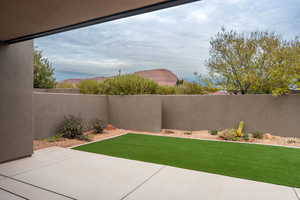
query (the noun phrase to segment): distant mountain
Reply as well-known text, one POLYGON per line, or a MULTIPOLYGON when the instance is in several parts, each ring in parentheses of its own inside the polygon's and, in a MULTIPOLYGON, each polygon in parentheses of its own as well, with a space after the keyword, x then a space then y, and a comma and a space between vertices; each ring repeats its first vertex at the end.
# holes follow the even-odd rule
MULTIPOLYGON (((172 71, 165 69, 154 69, 150 70, 146 70, 134 72, 133 74, 135 74, 144 78, 152 80, 158 84, 161 85, 176 85, 176 82, 178 78, 172 71)), ((102 81, 108 78, 112 78, 110 77, 96 77, 92 78, 82 78, 66 79, 60 82, 65 82, 73 84, 76 84, 83 80, 93 80, 102 81)))
POLYGON ((152 80, 160 85, 176 85, 176 82, 178 78, 172 71, 165 69, 155 69, 151 70, 147 70, 135 72, 134 74, 138 75, 147 79, 148 79, 152 80))

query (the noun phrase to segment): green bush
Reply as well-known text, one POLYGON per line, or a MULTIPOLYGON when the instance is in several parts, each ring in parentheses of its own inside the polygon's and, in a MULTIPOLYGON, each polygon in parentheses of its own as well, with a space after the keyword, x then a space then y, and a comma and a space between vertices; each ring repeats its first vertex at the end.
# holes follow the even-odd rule
POLYGON ((263 139, 264 134, 263 133, 259 131, 256 131, 252 133, 252 136, 255 138, 259 139, 263 139))
POLYGON ((98 94, 99 92, 99 87, 100 83, 98 81, 94 80, 84 80, 80 81, 80 82, 77 87, 80 89, 80 93, 87 94, 98 94))
POLYGON ((170 95, 191 94, 189 95, 196 94, 206 94, 209 92, 205 91, 204 87, 203 87, 197 83, 187 82, 182 82, 184 83, 174 86, 159 86, 157 90, 157 94, 166 95, 170 95))
POLYGON ((185 131, 184 134, 187 135, 192 135, 192 131, 185 131))
POLYGON ((99 94, 116 95, 125 95, 146 94, 156 94, 158 88, 158 84, 151 80, 149 80, 134 74, 129 74, 131 75, 122 75, 107 79, 101 83, 99 85, 99 94))
POLYGON ((218 130, 209 130, 209 133, 212 135, 217 135, 218 134, 218 130))
POLYGON ((246 131, 243 135, 243 139, 246 141, 249 141, 250 137, 248 133, 246 131))
POLYGON ((79 135, 77 138, 77 139, 89 142, 93 140, 92 139, 91 136, 87 135, 79 135))
POLYGON ((177 86, 159 86, 157 89, 156 94, 165 95, 172 95, 176 94, 176 90, 177 86))
POLYGON ((220 137, 224 139, 224 140, 228 140, 237 141, 238 138, 236 132, 238 130, 234 129, 227 129, 223 131, 222 131, 218 134, 219 136, 220 137))
POLYGON ((56 88, 76 88, 76 86, 71 83, 67 82, 60 82, 62 83, 58 83, 56 84, 56 88))
POLYGON ((62 135, 61 134, 57 134, 57 135, 49 137, 46 139, 48 142, 54 142, 59 141, 62 137, 62 135))
POLYGON ((92 125, 96 133, 103 133, 103 131, 105 127, 105 125, 103 121, 98 119, 95 119, 92 123, 92 125))
MULTIPOLYGON (((139 76, 134 74, 127 75, 122 75, 110 78, 107 79, 101 82, 94 80, 82 80, 77 86, 80 90, 81 93, 86 94, 95 94, 118 95, 126 95, 149 94, 173 95, 188 94, 186 95, 193 94, 205 94, 209 93, 208 88, 204 87, 197 83, 193 82, 186 82, 186 81, 181 84, 172 86, 165 86, 159 85, 153 81, 139 76)), ((61 83, 56 86, 62 88, 67 88, 76 87, 71 84, 61 83)))
POLYGON ((220 90, 220 89, 214 87, 208 86, 203 86, 203 90, 207 93, 214 93, 220 90))
POLYGON ((81 118, 70 115, 69 116, 65 116, 65 117, 58 134, 66 138, 73 139, 75 138, 80 139, 80 138, 83 134, 83 123, 81 118))
POLYGON ((176 94, 205 94, 208 92, 205 92, 202 86, 197 83, 185 82, 184 83, 176 87, 176 94))

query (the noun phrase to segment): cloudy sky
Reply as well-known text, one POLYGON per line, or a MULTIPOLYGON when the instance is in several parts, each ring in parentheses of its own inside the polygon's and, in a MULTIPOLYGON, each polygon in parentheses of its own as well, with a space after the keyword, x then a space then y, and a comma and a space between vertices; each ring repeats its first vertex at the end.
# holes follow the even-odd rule
POLYGON ((209 40, 223 27, 243 32, 263 30, 275 31, 287 39, 300 35, 300 0, 261 0, 257 1, 249 0, 205 0, 167 9, 83 28, 34 40, 36 48, 43 51, 44 56, 50 59, 56 71, 57 79, 100 76, 108 76, 116 74, 120 68, 124 74, 144 69, 163 68, 169 69, 176 73, 179 77, 189 79, 193 78, 193 72, 206 73, 205 61, 209 55, 209 40))

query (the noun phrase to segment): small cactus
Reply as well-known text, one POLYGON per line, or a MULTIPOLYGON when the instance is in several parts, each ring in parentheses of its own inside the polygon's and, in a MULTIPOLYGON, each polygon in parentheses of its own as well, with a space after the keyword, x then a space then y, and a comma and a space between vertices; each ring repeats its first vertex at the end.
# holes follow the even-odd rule
POLYGON ((239 126, 236 133, 238 137, 242 137, 243 136, 244 122, 245 121, 240 121, 239 126))

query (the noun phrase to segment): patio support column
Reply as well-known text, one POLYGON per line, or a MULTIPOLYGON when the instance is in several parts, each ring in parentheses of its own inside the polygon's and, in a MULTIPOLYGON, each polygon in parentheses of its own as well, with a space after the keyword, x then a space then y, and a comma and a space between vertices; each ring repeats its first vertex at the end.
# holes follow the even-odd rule
POLYGON ((6 161, 32 155, 33 147, 32 140, 33 142, 32 119, 32 88, 33 72, 32 74, 33 66, 33 42, 30 41, 9 45, 0 45, 0 163, 6 161))

